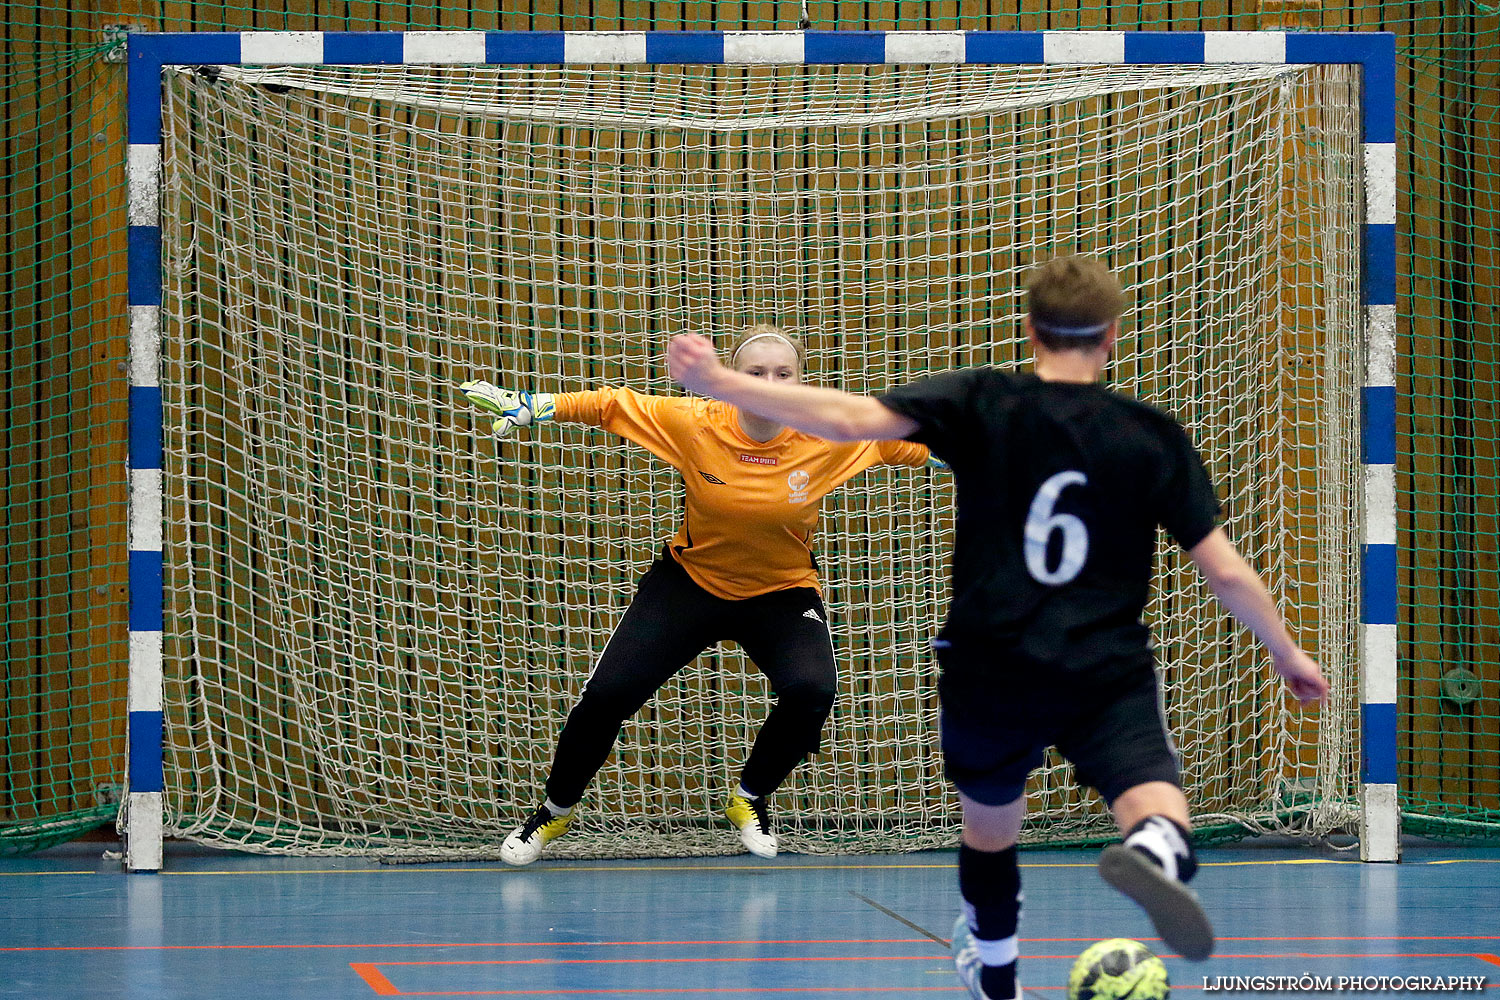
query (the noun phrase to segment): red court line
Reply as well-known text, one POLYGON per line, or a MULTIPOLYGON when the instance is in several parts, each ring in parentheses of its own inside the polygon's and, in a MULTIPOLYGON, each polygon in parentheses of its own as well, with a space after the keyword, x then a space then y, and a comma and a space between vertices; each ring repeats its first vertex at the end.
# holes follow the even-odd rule
POLYGON ((374 991, 377 995, 388 996, 399 996, 400 992, 373 964, 363 963, 350 963, 351 967, 374 991))
MULTIPOLYGON (((1500 935, 1391 935, 1387 936, 1303 936, 1217 937, 1217 941, 1401 941, 1467 941, 1500 940, 1500 935)), ((1085 939, 1049 939, 1053 940, 1087 940, 1085 939)), ((1048 939, 1034 939, 1039 941, 1048 939)))
MULTIPOLYGON (((1056 991, 1067 990, 1066 986, 1061 985, 1033 986, 1023 984, 1023 990, 1026 994, 1043 991, 1056 991)), ((1195 985, 1182 985, 1174 982, 1169 985, 1173 993, 1183 990, 1196 990, 1201 991, 1205 988, 1201 984, 1195 985)), ((1489 990, 1500 989, 1500 982, 1485 983, 1483 988, 1489 990)), ((1445 996, 1449 994, 1412 994, 1418 996, 1445 996)), ((1215 992, 1224 992, 1216 990, 1215 992)))
MULTIPOLYGON (((753 993, 757 995, 775 994, 894 993, 945 993, 951 995, 957 990, 953 985, 937 986, 762 987, 645 988, 623 989, 593 989, 489 990, 398 992, 390 995, 405 997, 446 996, 515 996, 519 997, 564 996, 675 995, 727 995, 753 993)), ((1025 985, 1024 992, 1067 990, 1065 985, 1033 987, 1025 985)), ((1172 990, 1204 990, 1201 985, 1180 986, 1174 983, 1172 990)), ((1485 989, 1500 989, 1500 984, 1486 984, 1485 989)))
MULTIPOLYGON (((1283 952, 1273 955, 1222 955, 1214 951, 1214 958, 1480 958, 1472 952, 1352 952, 1346 955, 1338 955, 1331 952, 1283 952)), ((1068 958, 1068 955, 1047 955, 1047 958, 1068 958)))
MULTIPOLYGON (((897 992, 952 992, 952 986, 934 987, 730 987, 560 990, 556 989, 524 990, 401 991, 379 970, 379 966, 423 967, 430 966, 532 965, 539 966, 618 964, 664 965, 669 964, 726 964, 730 963, 916 961, 927 963, 947 958, 938 954, 927 953, 914 956, 754 956, 723 958, 539 959, 408 962, 351 963, 351 967, 380 995, 409 997, 424 996, 481 996, 725 994, 752 992, 762 993, 897 992)), ((1500 965, 1500 957, 1473 953, 1353 953, 1345 954, 1220 954, 1216 959, 1306 959, 1327 958, 1350 959, 1401 958, 1474 958, 1500 965)), ((1071 954, 1054 955, 1027 955, 1028 960, 1054 959, 1070 961, 1077 957, 1071 954)), ((1200 986, 1174 984, 1174 989, 1204 989, 1200 986)), ((1064 987, 1038 987, 1048 989, 1064 987)))
POLYGON ((951 995, 957 990, 953 985, 933 986, 860 986, 804 987, 721 987, 665 988, 569 989, 438 991, 400 992, 392 995, 403 997, 442 996, 570 996, 669 995, 796 994, 945 993, 951 995))
MULTIPOLYGON (((0 953, 111 951, 237 950, 460 948, 611 947, 758 945, 915 944, 929 942, 930 938, 905 938, 901 939, 796 939, 774 940, 748 939, 700 940, 562 941, 425 942, 233 944, 26 946, 0 947, 0 953)), ((1219 942, 1376 941, 1498 941, 1500 934, 1485 935, 1290 936, 1218 937, 1219 942)), ((1098 937, 1040 937, 1020 939, 1022 944, 1097 942, 1098 937)))
MULTIPOLYGON (((218 949, 325 949, 348 948, 474 948, 662 946, 749 945, 887 944, 908 944, 928 942, 930 938, 906 938, 902 939, 808 939, 764 940, 748 939, 660 941, 654 940, 627 941, 443 942, 339 943, 231 944, 197 944, 132 946, 110 945, 1 947, 0 952, 87 951, 154 951, 218 949)), ((1093 937, 1064 940, 1093 941, 1093 937)), ((1498 936, 1483 940, 1500 940, 1498 936)))
MULTIPOLYGON (((369 966, 396 967, 558 965, 649 964, 753 963, 760 964, 784 962, 872 962, 949 960, 943 952, 931 951, 918 955, 772 956, 691 957, 650 957, 594 959, 546 957, 523 959, 372 962, 369 966)), ((1053 957, 1049 956, 1026 956, 1031 957, 1053 957)))
MULTIPOLYGON (((781 956, 678 957, 592 958, 565 958, 543 957, 522 959, 407 961, 380 961, 360 964, 377 967, 528 966, 630 964, 653 965, 678 964, 805 962, 947 961, 949 956, 939 950, 916 955, 803 955, 781 956)), ((1500 964, 1500 959, 1469 953, 1368 953, 1281 952, 1262 954, 1214 953, 1213 959, 1369 959, 1392 958, 1425 959, 1450 958, 1486 958, 1500 964)), ((1022 954, 1026 960, 1073 960, 1078 957, 1072 953, 1054 954, 1022 954)), ((1165 957, 1182 957, 1167 952, 1165 957)))

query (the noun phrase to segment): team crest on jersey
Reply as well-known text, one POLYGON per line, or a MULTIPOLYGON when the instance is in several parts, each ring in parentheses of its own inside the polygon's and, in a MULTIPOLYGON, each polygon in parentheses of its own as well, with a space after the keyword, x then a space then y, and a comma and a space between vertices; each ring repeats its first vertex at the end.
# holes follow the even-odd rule
POLYGON ((725 482, 712 474, 698 469, 700 475, 708 482, 717 485, 725 485, 725 482))
POLYGON ((739 460, 746 463, 771 466, 778 465, 779 459, 774 456, 759 456, 743 453, 739 455, 739 460))
POLYGON ((797 470, 788 475, 787 480, 790 491, 788 501, 794 503, 803 502, 808 499, 807 489, 810 483, 810 474, 803 470, 797 470))

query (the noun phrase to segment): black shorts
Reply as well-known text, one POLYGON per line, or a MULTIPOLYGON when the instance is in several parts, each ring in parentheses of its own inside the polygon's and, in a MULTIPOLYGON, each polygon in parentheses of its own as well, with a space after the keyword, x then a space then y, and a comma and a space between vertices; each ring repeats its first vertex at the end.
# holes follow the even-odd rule
POLYGON ((1129 676, 1092 692, 1077 676, 1065 684, 1039 686, 1012 692, 1011 697, 945 697, 941 715, 941 734, 946 776, 965 796, 983 805, 1006 805, 1022 795, 1029 773, 1042 764, 1047 746, 1056 746, 1063 757, 1074 765, 1079 783, 1095 788, 1108 804, 1131 787, 1153 780, 1179 784, 1179 758, 1163 720, 1155 672, 1146 664, 1144 669, 1130 671, 1129 676))
POLYGON ((737 642, 778 693, 789 687, 821 687, 832 689, 836 684, 835 660, 827 612, 818 591, 804 586, 737 600, 722 598, 700 587, 670 553, 663 552, 641 579, 625 615, 606 644, 586 684, 596 694, 607 692, 610 699, 621 704, 624 717, 634 713, 671 677, 706 650, 726 639, 737 642))

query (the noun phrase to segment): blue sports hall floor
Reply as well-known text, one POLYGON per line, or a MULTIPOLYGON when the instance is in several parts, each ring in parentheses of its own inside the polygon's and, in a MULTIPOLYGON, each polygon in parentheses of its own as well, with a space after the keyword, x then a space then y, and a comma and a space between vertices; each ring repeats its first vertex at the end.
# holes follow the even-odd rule
MULTIPOLYGON (((164 873, 126 875, 97 843, 68 845, 28 857, 0 859, 0 996, 35 998, 303 998, 361 1000, 377 997, 962 997, 944 941, 959 907, 952 852, 848 858, 784 856, 768 863, 747 856, 679 861, 543 862, 523 870, 497 863, 387 866, 360 859, 270 858, 169 846, 164 873)), ((1203 964, 1164 954, 1178 996, 1500 996, 1500 850, 1409 843, 1400 865, 1368 865, 1327 848, 1283 844, 1206 849, 1196 887, 1217 926, 1219 951, 1203 964)), ((1027 996, 1062 1000, 1072 958, 1096 938, 1131 937, 1161 948, 1144 916, 1098 880, 1091 851, 1023 851, 1022 979, 1027 996)))

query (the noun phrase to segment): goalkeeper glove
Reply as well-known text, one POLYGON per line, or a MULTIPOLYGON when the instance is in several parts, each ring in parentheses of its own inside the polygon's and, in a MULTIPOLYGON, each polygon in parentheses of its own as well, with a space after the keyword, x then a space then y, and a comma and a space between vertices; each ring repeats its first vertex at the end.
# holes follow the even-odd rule
POLYGON ((500 437, 508 436, 514 428, 553 418, 555 411, 554 394, 503 389, 484 380, 462 382, 458 390, 473 404, 497 416, 492 423, 492 430, 500 437))

